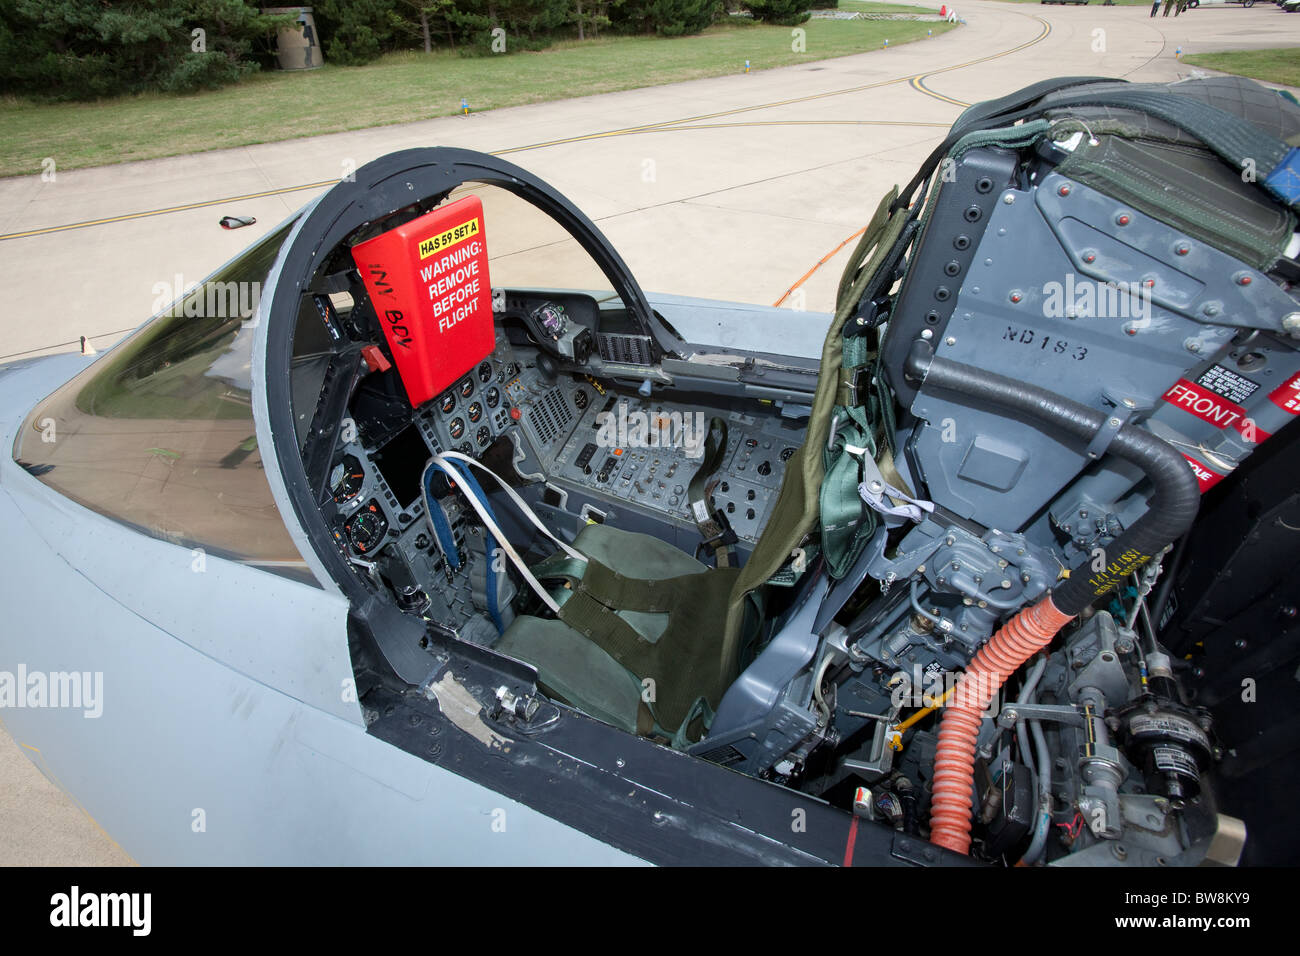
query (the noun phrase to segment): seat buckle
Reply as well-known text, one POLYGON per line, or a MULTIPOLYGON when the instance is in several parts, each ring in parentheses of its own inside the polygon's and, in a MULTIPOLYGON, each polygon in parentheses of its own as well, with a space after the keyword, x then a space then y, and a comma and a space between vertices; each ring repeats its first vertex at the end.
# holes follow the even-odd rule
POLYGON ((856 366, 846 377, 842 384, 841 404, 847 408, 864 406, 869 398, 870 370, 867 366, 856 366))
POLYGON ((721 509, 715 509, 707 521, 697 523, 704 538, 699 547, 703 549, 712 557, 718 549, 737 543, 738 539, 725 514, 721 509))

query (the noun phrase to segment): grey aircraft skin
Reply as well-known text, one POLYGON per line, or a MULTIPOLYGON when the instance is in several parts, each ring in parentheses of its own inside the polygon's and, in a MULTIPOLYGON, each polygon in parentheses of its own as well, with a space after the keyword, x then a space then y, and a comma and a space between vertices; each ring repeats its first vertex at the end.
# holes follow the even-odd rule
POLYGON ((0 516, 9 562, 0 584, 0 722, 39 769, 141 864, 1148 866, 1287 862, 1300 848, 1271 808, 1292 763, 1233 751, 1295 719, 1290 686, 1238 707, 1242 679, 1282 680, 1300 653, 1293 585, 1300 435, 1300 187, 1300 107, 1247 80, 1211 77, 1162 86, 1076 76, 1042 83, 968 110, 908 186, 885 195, 846 264, 834 315, 646 293, 597 226, 548 184, 498 157, 447 147, 394 152, 357 170, 101 357, 54 356, 0 365, 0 516), (1130 173, 1177 181, 1193 163, 1204 193, 1151 188, 1130 173), (219 296, 252 282, 257 302, 223 311, 219 296), (1259 183, 1238 176, 1241 155, 1269 158, 1259 183), (534 215, 541 231, 509 234, 534 215))

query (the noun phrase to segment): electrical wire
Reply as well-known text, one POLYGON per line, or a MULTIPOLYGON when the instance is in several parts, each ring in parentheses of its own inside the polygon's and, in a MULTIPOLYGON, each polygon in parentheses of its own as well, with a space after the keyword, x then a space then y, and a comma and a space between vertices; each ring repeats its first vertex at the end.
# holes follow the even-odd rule
MULTIPOLYGON (((498 577, 505 569, 497 569, 496 554, 500 549, 497 539, 489 531, 485 535, 485 556, 484 587, 488 613, 499 634, 504 634, 505 625, 499 608, 498 577)), ((496 516, 484 491, 468 470, 452 466, 452 462, 447 462, 446 467, 454 469, 463 491, 477 495, 486 508, 489 515, 495 520, 496 516)))
POLYGON ((920 603, 918 591, 919 589, 919 582, 914 578, 910 583, 909 591, 911 607, 914 611, 940 628, 941 631, 947 630, 944 628, 945 621, 938 615, 926 610, 920 603))
MULTIPOLYGON (((480 520, 497 541, 525 580, 547 607, 554 613, 558 615, 560 609, 559 605, 535 576, 502 531, 486 507, 485 503, 481 501, 462 484, 462 491, 466 499, 478 515, 480 520)), ((432 462, 444 467, 450 467, 447 458, 440 454, 433 457, 432 462)))
POLYGON ((454 535, 444 513, 434 500, 431 485, 432 472, 438 467, 431 459, 426 465, 421 476, 421 485, 425 499, 425 513, 426 521, 438 542, 440 547, 453 570, 459 570, 461 561, 455 543, 454 535))
MULTIPOLYGON (((1046 841, 1050 831, 1051 809, 1051 759, 1040 720, 1021 720, 1017 722, 1017 739, 1021 746, 1022 756, 1034 772, 1038 802, 1038 814, 1030 844, 1020 862, 1026 865, 1036 864, 1046 850, 1046 841), (1034 757, 1030 755, 1028 744, 1030 735, 1033 739, 1034 757)), ((1041 653, 1028 673, 1017 704, 1033 704, 1037 698, 1037 689, 1047 665, 1047 654, 1041 653)))
POLYGON ((491 477, 513 501, 522 513, 537 529, 570 557, 584 563, 588 560, 586 556, 572 547, 550 531, 523 498, 515 492, 503 478, 485 465, 471 457, 455 451, 446 451, 435 457, 458 460, 473 466, 491 477))
MULTIPOLYGON (((1039 655, 1027 674, 1022 686, 1021 692, 1016 702, 1018 704, 1025 704, 1030 703, 1045 669, 1047 660, 1045 655, 1039 655)), ((1027 766, 1036 780, 1037 772, 1030 744, 1027 722, 1019 719, 1016 724, 1016 736, 1022 759, 1027 766)))

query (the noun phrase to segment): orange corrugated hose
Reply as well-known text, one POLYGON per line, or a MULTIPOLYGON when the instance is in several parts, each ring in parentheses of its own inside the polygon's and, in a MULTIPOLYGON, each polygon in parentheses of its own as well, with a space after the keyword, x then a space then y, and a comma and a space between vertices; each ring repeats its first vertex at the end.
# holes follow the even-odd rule
POLYGON ((1005 681, 1035 653, 1050 643, 1056 633, 1074 617, 1060 612, 1048 596, 1018 614, 1003 626, 976 656, 957 683, 941 722, 935 758, 930 818, 932 843, 963 854, 969 853, 972 809, 972 789, 976 743, 983 713, 1005 681))

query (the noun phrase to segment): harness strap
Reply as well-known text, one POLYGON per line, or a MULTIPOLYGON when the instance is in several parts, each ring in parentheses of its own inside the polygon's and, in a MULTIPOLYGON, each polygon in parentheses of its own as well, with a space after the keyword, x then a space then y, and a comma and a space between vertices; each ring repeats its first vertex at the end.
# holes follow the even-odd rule
POLYGON ((717 568, 731 567, 731 551, 730 547, 737 539, 724 514, 713 506, 712 493, 716 481, 711 480, 721 465, 728 447, 728 431, 726 421, 719 417, 712 417, 701 464, 688 485, 688 496, 693 516, 703 539, 702 546, 715 554, 717 568))

